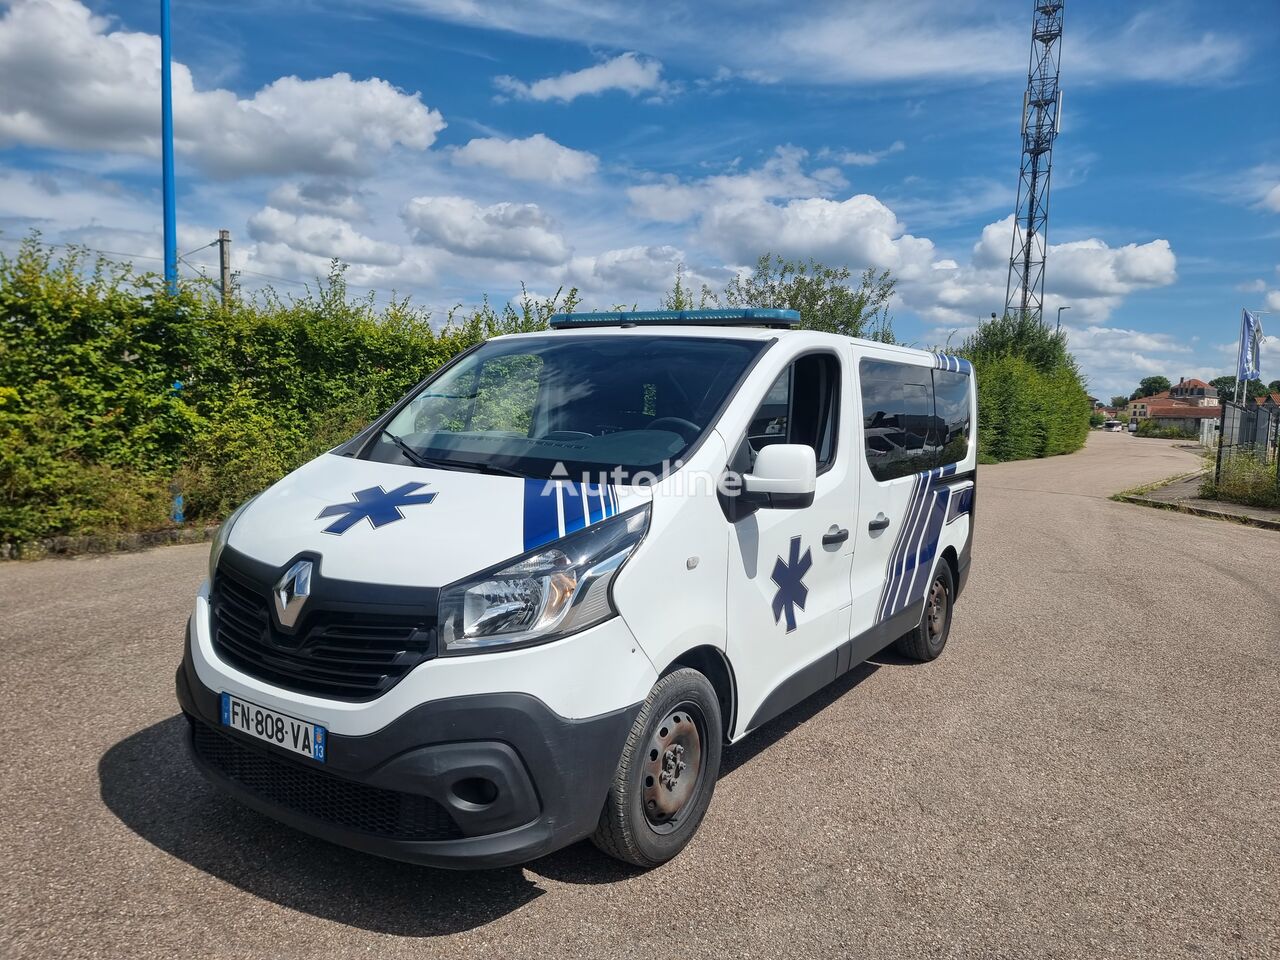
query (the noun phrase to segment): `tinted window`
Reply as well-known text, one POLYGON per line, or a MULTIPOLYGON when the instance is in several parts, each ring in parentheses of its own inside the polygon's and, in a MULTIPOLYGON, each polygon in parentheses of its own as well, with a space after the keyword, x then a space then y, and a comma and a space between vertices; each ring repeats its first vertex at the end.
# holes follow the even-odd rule
POLYGON ((865 450, 870 469, 875 478, 882 481, 913 474, 962 460, 967 453, 969 437, 969 378, 963 375, 906 364, 864 359, 860 365, 865 450))
POLYGON ((970 377, 962 374, 934 369, 933 374, 936 413, 940 432, 938 465, 945 465, 961 461, 967 455, 970 431, 970 402, 969 397, 970 377))

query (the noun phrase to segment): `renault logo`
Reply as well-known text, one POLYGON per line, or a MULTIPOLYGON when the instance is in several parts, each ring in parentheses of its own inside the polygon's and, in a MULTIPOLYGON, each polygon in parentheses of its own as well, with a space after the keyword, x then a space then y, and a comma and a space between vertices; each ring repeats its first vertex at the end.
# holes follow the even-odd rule
POLYGON ((278 622, 283 626, 290 627, 294 626, 309 595, 313 564, 307 560, 300 560, 292 565, 275 586, 273 593, 275 610, 278 622))

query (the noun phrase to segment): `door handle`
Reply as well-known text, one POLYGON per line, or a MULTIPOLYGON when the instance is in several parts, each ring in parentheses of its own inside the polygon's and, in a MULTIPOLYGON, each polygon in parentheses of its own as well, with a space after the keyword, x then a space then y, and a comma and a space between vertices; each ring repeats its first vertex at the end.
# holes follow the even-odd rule
POLYGON ((831 529, 822 537, 822 543, 824 546, 841 544, 849 539, 849 530, 833 525, 831 529))
POLYGON ((886 529, 890 526, 890 520, 883 513, 879 513, 876 518, 869 522, 868 526, 868 530, 872 532, 878 531, 886 529))

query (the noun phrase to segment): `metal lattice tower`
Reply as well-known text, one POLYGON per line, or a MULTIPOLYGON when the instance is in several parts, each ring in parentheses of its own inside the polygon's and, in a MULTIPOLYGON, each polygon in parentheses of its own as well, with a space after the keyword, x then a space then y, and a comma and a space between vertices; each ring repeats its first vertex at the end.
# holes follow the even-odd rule
POLYGON ((1052 150, 1060 125, 1062 99, 1059 87, 1060 57, 1064 0, 1034 0, 1032 40, 1027 83, 1021 115, 1022 156, 1006 293, 1005 314, 1016 316, 1026 316, 1042 322, 1052 150))

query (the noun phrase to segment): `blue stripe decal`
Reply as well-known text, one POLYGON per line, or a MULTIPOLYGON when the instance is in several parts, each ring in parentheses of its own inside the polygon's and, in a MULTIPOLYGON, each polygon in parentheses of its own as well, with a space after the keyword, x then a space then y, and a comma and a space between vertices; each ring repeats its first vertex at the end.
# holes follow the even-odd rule
POLYGON ((584 527, 588 522, 584 513, 584 507, 582 491, 582 485, 565 480, 561 485, 565 534, 569 533, 584 527))
POLYGON ((610 485, 576 483, 569 481, 526 479, 524 483, 523 506, 523 541, 525 551, 531 550, 560 538, 561 516, 565 535, 579 530, 617 513, 617 494, 610 485))
POLYGON ((972 366, 970 362, 962 358, 944 354, 933 354, 934 360, 934 368, 968 376, 972 376, 972 366))
POLYGON ((952 498, 947 518, 948 524, 962 516, 971 512, 974 492, 974 487, 970 486, 960 491, 952 498))
POLYGON ((954 464, 916 475, 902 530, 891 554, 876 622, 883 621, 923 598, 928 575, 937 552, 942 528, 948 518, 952 491, 947 485, 947 479, 956 473, 957 465, 954 464))
POLYGON ((523 539, 525 551, 531 549, 559 538, 556 484, 552 481, 527 478, 524 482, 523 539))

